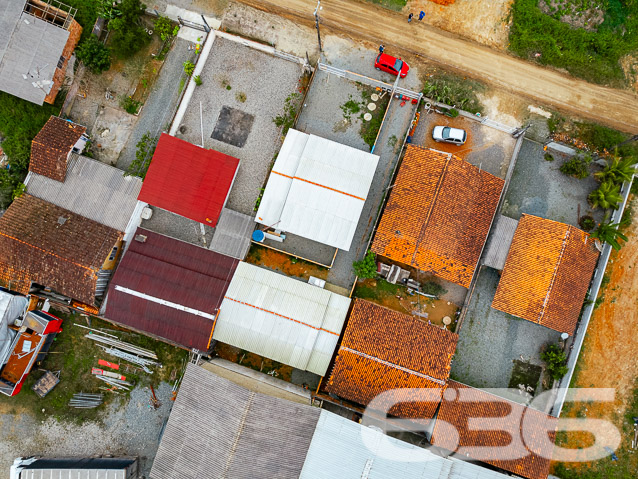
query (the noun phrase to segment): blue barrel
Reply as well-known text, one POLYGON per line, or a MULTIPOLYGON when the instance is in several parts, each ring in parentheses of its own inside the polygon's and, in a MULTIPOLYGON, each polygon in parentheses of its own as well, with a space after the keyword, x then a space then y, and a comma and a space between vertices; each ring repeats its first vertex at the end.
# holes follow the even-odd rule
POLYGON ((254 231, 252 235, 252 239, 257 242, 263 242, 265 238, 265 234, 262 230, 258 229, 254 231))

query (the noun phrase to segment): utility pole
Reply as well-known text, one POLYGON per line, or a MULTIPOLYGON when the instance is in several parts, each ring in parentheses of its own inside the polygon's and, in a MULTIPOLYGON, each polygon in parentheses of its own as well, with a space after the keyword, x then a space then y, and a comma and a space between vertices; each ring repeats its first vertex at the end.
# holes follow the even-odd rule
POLYGON ((320 0, 318 0, 318 1, 317 5, 314 11, 314 15, 316 22, 316 27, 318 38, 319 51, 322 52, 322 45, 321 41, 320 32, 319 22, 320 20, 319 15, 319 11, 322 7, 320 5, 320 0))

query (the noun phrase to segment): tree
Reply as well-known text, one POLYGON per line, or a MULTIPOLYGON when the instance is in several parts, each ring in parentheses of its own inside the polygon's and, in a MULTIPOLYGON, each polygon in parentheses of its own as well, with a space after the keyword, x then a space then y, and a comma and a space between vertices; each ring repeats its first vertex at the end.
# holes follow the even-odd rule
POLYGON ((136 145, 136 158, 131 163, 124 174, 124 176, 137 176, 144 179, 149 167, 158 142, 158 137, 152 135, 150 131, 149 131, 143 135, 136 145))
POLYGON ((591 235, 594 238, 596 238, 603 242, 606 242, 616 250, 618 250, 621 248, 621 244, 619 243, 619 239, 625 241, 629 238, 619 231, 621 225, 618 223, 614 224, 610 222, 602 222, 598 227, 591 235))
POLYGON ((143 46, 149 42, 149 37, 140 22, 140 16, 144 14, 146 6, 139 0, 123 0, 119 5, 119 16, 109 21, 109 29, 112 33, 111 37, 112 45, 115 54, 121 57, 127 57, 132 55, 139 51, 143 46))
POLYGON ((363 279, 370 278, 375 278, 377 274, 376 256, 374 252, 368 250, 368 252, 362 261, 354 261, 353 266, 355 273, 358 277, 363 279))
POLYGON ((168 17, 159 16, 154 24, 154 29, 157 34, 159 34, 160 38, 165 42, 176 36, 179 30, 179 26, 174 24, 168 17))
POLYGON ((634 176, 635 170, 636 160, 631 157, 620 158, 616 150, 613 160, 601 171, 594 174, 601 182, 610 181, 616 184, 620 184, 626 181, 631 181, 633 174, 634 176))
POLYGON ((90 35, 87 39, 82 42, 76 50, 76 57, 85 64, 90 71, 98 74, 109 69, 111 61, 110 56, 110 50, 93 35, 90 35))
POLYGON ((593 208, 597 208, 599 207, 605 209, 611 208, 616 209, 618 208, 618 204, 622 201, 622 197, 620 193, 620 186, 609 181, 604 182, 588 196, 588 200, 593 208))
POLYGON ((568 372, 567 362, 567 358, 563 350, 556 344, 551 344, 546 347, 544 351, 541 355, 541 359, 546 363, 546 369, 552 379, 559 380, 568 372))

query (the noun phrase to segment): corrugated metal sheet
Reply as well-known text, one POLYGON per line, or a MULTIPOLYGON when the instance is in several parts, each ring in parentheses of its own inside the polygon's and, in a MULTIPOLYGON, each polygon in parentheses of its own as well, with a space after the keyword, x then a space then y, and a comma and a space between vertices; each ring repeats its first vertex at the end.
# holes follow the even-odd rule
POLYGON ((147 203, 210 226, 216 225, 239 167, 239 159, 213 150, 208 150, 163 133, 160 138, 138 199, 147 203))
POLYGON ((483 261, 484 265, 500 270, 504 268, 508 253, 519 221, 502 215, 499 215, 491 232, 485 255, 483 261))
POLYGON ((255 228, 255 221, 253 217, 225 208, 224 208, 214 232, 209 249, 218 253, 226 255, 241 260, 245 259, 251 244, 251 236, 255 228))
POLYGON ((136 233, 146 237, 145 243, 133 240, 122 260, 110 285, 105 315, 109 319, 169 340, 187 347, 207 351, 214 319, 239 260, 234 259, 191 244, 139 228, 136 233), (206 314, 196 314, 186 311, 186 307, 206 314), (138 294, 132 294, 122 289, 129 289, 138 294), (162 300, 172 304, 161 304, 162 300))
POLYGON ((124 176, 123 171, 95 160, 72 153, 64 182, 57 181, 42 175, 31 172, 27 185, 27 193, 122 232, 124 232, 137 204, 137 198, 142 186, 142 179, 131 176, 124 176))
POLYGON ((23 10, 25 2, 24 0, 11 0, 0 2, 0 61, 1 61, 17 23, 23 10))
POLYGON ((39 469, 35 470, 27 469, 20 473, 19 479, 126 479, 126 471, 93 470, 71 469, 39 469))
MULTIPOLYGON (((68 31, 49 23, 43 21, 27 13, 23 13, 13 21, 15 26, 0 63, 0 89, 6 92, 31 102, 41 105, 51 89, 53 77, 59 60, 69 36, 68 31), (41 86, 34 86, 32 82, 46 82, 50 83, 41 83, 41 86), (27 76, 26 80, 23 75, 27 76)), ((8 14, 14 14, 12 9, 8 14)))
POLYGON ((451 466, 448 477, 450 479, 501 479, 510 478, 511 476, 488 469, 479 465, 457 459, 454 457, 447 458, 450 462, 451 466))
POLYGON ((150 477, 154 479, 184 479, 207 478, 242 479, 266 478, 289 479, 298 478, 320 413, 319 409, 294 403, 249 391, 198 366, 189 363, 153 464, 150 477))
POLYGON ((378 156, 322 138, 290 129, 268 181, 256 218, 259 223, 270 226, 338 248, 348 250, 352 241, 378 162, 378 156))
POLYGON ((321 375, 325 374, 347 314, 350 299, 317 287, 244 262, 238 265, 223 302, 213 335, 214 339, 289 365, 321 375))

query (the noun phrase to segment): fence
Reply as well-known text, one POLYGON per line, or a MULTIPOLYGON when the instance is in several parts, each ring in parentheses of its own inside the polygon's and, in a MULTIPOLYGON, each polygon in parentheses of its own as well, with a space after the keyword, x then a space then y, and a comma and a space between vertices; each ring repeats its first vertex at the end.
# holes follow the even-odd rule
POLYGON ((306 59, 284 52, 277 50, 272 46, 264 44, 222 31, 218 30, 213 33, 219 37, 241 44, 247 47, 255 49, 292 62, 300 64, 304 66, 308 65, 306 59))
MULTIPOLYGON (((563 377, 559 383, 557 391, 557 395, 551 412, 554 416, 559 417, 563 407, 571 380, 573 376, 576 363, 580 354, 589 323, 595 307, 595 300, 598 295, 612 249, 610 245, 605 243, 594 274, 588 296, 590 302, 584 307, 582 317, 573 338, 568 357, 568 373, 563 377)), ((623 200, 620 206, 612 215, 610 221, 615 224, 620 222, 629 197, 632 181, 624 183, 622 187, 623 200)))

